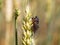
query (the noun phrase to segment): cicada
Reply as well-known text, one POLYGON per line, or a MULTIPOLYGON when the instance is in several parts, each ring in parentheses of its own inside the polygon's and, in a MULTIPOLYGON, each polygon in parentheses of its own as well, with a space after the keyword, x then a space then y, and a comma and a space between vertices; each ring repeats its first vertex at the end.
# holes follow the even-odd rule
POLYGON ((32 25, 33 23, 32 29, 34 33, 38 30, 39 26, 39 19, 36 15, 35 17, 32 17, 32 25))

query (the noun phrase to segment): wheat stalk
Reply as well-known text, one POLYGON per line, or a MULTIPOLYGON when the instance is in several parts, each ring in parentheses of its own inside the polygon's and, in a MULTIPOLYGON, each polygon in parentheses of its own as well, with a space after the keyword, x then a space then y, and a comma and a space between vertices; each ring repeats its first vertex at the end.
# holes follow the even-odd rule
POLYGON ((33 32, 31 28, 33 24, 32 23, 32 18, 31 20, 32 15, 31 12, 26 12, 26 15, 23 19, 23 21, 22 26, 23 24, 22 28, 23 32, 22 43, 24 45, 33 45, 33 41, 32 38, 33 32))

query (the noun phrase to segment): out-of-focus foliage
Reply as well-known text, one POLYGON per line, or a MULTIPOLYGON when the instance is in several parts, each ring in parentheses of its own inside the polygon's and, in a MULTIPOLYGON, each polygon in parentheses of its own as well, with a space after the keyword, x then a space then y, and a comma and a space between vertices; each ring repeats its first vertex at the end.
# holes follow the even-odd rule
POLYGON ((0 11, 2 7, 2 1, 4 0, 0 0, 0 11))

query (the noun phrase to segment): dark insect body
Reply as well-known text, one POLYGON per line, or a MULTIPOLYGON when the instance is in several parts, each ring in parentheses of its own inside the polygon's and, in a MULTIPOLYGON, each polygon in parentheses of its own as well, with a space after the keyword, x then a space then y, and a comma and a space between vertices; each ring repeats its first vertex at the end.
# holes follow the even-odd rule
POLYGON ((39 26, 39 20, 37 16, 33 17, 32 18, 32 25, 33 23, 32 29, 35 34, 36 30, 38 30, 39 26))

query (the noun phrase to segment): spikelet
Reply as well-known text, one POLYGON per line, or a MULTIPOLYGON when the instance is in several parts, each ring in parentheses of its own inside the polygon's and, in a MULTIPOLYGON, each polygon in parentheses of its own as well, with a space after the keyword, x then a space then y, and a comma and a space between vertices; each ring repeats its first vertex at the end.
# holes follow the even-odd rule
POLYGON ((32 16, 31 12, 26 12, 26 16, 23 18, 22 25, 23 34, 22 41, 22 45, 33 45, 32 38, 33 32, 31 28, 33 24, 32 23, 32 16))

